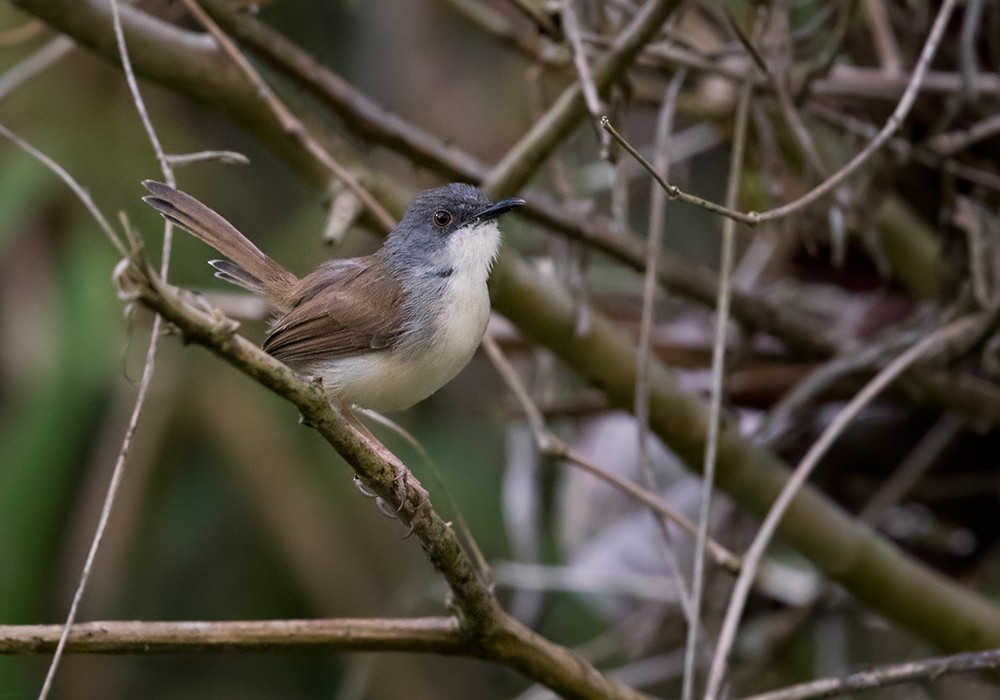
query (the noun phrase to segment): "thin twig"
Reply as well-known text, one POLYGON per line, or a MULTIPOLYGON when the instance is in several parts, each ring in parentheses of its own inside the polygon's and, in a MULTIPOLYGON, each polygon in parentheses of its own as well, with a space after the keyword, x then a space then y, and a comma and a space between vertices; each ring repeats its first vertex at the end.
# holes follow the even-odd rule
POLYGON ((744 565, 737 579, 726 613, 711 667, 705 696, 706 700, 715 700, 719 694, 740 619, 760 562, 784 514, 822 457, 855 416, 910 366, 949 342, 979 328, 984 320, 982 316, 968 316, 951 323, 928 335, 900 355, 869 381, 847 405, 835 417, 796 467, 769 511, 745 556, 744 565))
MULTIPOLYGON (((882 102, 898 101, 907 90, 913 79, 913 74, 903 73, 896 75, 889 75, 876 68, 840 64, 833 67, 828 75, 813 82, 810 91, 815 98, 830 100, 849 98, 882 102)), ((928 70, 919 88, 920 93, 929 96, 945 97, 961 91, 964 78, 960 72, 928 70)), ((983 72, 976 78, 979 98, 996 97, 1000 92, 1000 74, 983 72)))
POLYGON ((767 64, 762 55, 755 45, 753 40, 747 36, 733 16, 731 11, 727 8, 723 8, 727 23, 735 35, 745 51, 760 72, 766 76, 770 74, 767 64))
MULTIPOLYGON (((548 430, 543 416, 514 368, 493 339, 488 336, 483 340, 483 347, 498 373, 508 388, 514 395, 522 409, 539 451, 546 455, 566 462, 598 478, 639 501, 659 515, 677 525, 693 537, 697 531, 695 524, 683 516, 671 510, 652 493, 597 466, 568 444, 548 430)), ((708 545, 709 552, 717 564, 730 571, 736 572, 740 567, 739 559, 715 540, 709 540, 708 545)))
POLYGON ((828 177, 829 173, 804 122, 792 98, 790 81, 793 57, 793 42, 790 25, 791 4, 787 1, 772 4, 771 14, 773 18, 770 23, 769 34, 777 34, 776 41, 778 45, 774 50, 775 56, 773 61, 774 69, 770 76, 770 85, 776 97, 783 116, 795 140, 804 154, 809 165, 820 179, 828 177))
POLYGON ((459 506, 445 480, 441 470, 424 447, 415 436, 395 421, 376 411, 362 408, 360 412, 367 417, 397 434, 417 452, 436 481, 438 486, 455 518, 460 532, 471 551, 481 574, 485 581, 493 580, 492 568, 469 527, 459 506))
POLYGON ((970 103, 976 99, 978 91, 978 79, 980 72, 978 52, 978 38, 984 10, 984 0, 968 0, 964 11, 959 43, 959 66, 962 79, 962 85, 957 97, 961 100, 970 103))
POLYGON ((997 294, 997 274, 1000 270, 997 264, 997 257, 1000 253, 1000 241, 994 233, 986 230, 986 217, 982 204, 963 194, 955 198, 952 219, 956 227, 966 235, 968 266, 971 290, 974 298, 981 308, 988 308, 997 294))
POLYGON ((6 49, 31 40, 41 35, 46 31, 46 27, 44 23, 36 19, 32 19, 16 27, 0 32, 0 49, 6 49))
POLYGON ((913 332, 898 334, 886 330, 884 340, 874 341, 843 353, 818 366, 781 397, 771 408, 758 427, 755 438, 760 444, 776 447, 781 441, 785 433, 794 423, 793 418, 803 413, 823 392, 852 374, 878 366, 883 359, 901 351, 901 347, 914 341, 913 332))
MULTIPOLYGON (((604 111, 604 106, 594 83, 581 36, 578 16, 574 4, 575 0, 562 0, 561 7, 562 28, 570 45, 578 80, 583 92, 585 104, 596 126, 599 122, 600 118, 604 111)), ((607 134, 598 128, 600 136, 602 154, 607 154, 610 140, 607 134)))
MULTIPOLYGON (((643 304, 640 323, 640 337, 636 358, 635 396, 633 402, 633 412, 636 417, 639 471, 646 488, 651 494, 660 491, 649 453, 651 440, 649 426, 650 371, 657 268, 663 239, 665 198, 661 190, 653 186, 651 190, 651 207, 645 253, 647 264, 643 287, 643 304)), ((669 146, 678 97, 686 72, 680 70, 665 90, 664 101, 657 118, 654 141, 654 159, 659 170, 666 176, 670 168, 669 146)), ((679 602, 687 624, 696 624, 687 584, 681 573, 666 520, 658 517, 657 524, 660 534, 661 548, 668 570, 672 572, 679 602)), ((615 157, 615 182, 612 200, 612 214, 616 229, 623 232, 629 231, 627 162, 624 158, 615 157)))
POLYGON ((945 412, 913 446, 899 465, 878 489, 859 512, 858 519, 874 528, 880 528, 891 508, 902 500, 917 482, 941 457, 943 452, 953 445, 957 438, 964 433, 966 422, 954 414, 945 412))
POLYGON ((240 152, 225 150, 209 150, 191 153, 179 154, 167 154, 165 157, 168 164, 172 167, 177 167, 209 161, 214 161, 223 163, 229 165, 247 165, 251 162, 248 157, 240 152))
MULTIPOLYGON (((558 269, 563 275, 569 288, 577 301, 578 314, 577 321, 577 332, 585 333, 589 324, 590 294, 586 273, 589 257, 588 249, 572 239, 561 241, 557 239, 552 244, 553 252, 552 256, 558 269)), ((569 168, 560 153, 556 152, 549 159, 547 164, 554 190, 565 203, 576 203, 580 201, 576 194, 569 168)), ((537 119, 542 116, 549 101, 546 96, 544 75, 540 69, 533 69, 528 72, 527 78, 529 86, 528 96, 532 119, 537 119)), ((621 199, 616 179, 616 185, 612 191, 612 208, 616 215, 621 199)), ((544 357, 539 357, 539 362, 545 362, 544 357)), ((616 162, 616 178, 618 171, 616 162)), ((483 173, 487 172, 483 166, 483 173)))
MULTIPOLYGON (((967 165, 952 158, 945 157, 925 146, 913 143, 903 138, 895 137, 889 140, 889 146, 895 157, 905 161, 912 160, 930 168, 939 168, 948 174, 976 185, 1000 192, 1000 175, 984 169, 967 165)), ((877 128, 873 125, 849 115, 840 113, 833 109, 813 101, 808 107, 809 111, 821 119, 850 133, 871 139, 877 132, 877 128)), ((934 143, 932 138, 929 143, 934 143)))
MULTIPOLYGON (((650 194, 649 223, 647 234, 646 255, 646 267, 644 275, 636 372, 634 411, 639 429, 639 458, 644 471, 651 472, 647 475, 648 487, 653 485, 648 451, 649 425, 649 371, 652 354, 652 336, 657 284, 658 264, 663 243, 665 211, 665 194, 661 188, 652 187, 650 194)), ((663 105, 657 119, 654 142, 654 166, 664 177, 668 175, 671 163, 669 146, 677 100, 687 74, 681 69, 672 79, 664 95, 663 105)))
POLYGON ((23 150, 57 175, 73 192, 83 204, 111 243, 122 256, 127 255, 128 249, 118 235, 112 228, 103 214, 94 202, 88 191, 84 188, 60 165, 43 153, 8 129, 0 123, 0 134, 12 141, 23 150))
MULTIPOLYGON (((722 404, 724 386, 726 339, 730 316, 731 276, 735 258, 735 221, 728 218, 723 220, 720 259, 719 285, 712 358, 710 403, 704 457, 701 496, 693 571, 692 590, 695 621, 699 620, 704 592, 705 572, 704 548, 708 538, 721 428, 722 404)), ((734 123, 734 130, 726 192, 726 206, 731 208, 737 206, 743 169, 753 85, 752 75, 748 75, 740 93, 734 123)), ((682 698, 692 700, 694 696, 699 624, 693 624, 688 627, 685 658, 685 669, 682 698)))
POLYGON ((1000 668, 1000 648, 982 651, 961 653, 954 655, 879 666, 843 677, 821 679, 744 698, 742 700, 814 700, 850 694, 874 688, 880 688, 917 681, 934 681, 942 675, 987 670, 1000 668))
MULTIPOLYGON (((99 518, 58 643, 48 668, 44 682, 39 694, 39 700, 45 700, 50 692, 72 626, 76 618, 100 545, 103 540, 124 474, 133 441, 155 371, 156 357, 163 319, 158 315, 153 320, 142 376, 133 407, 107 489, 99 518)), ((173 172, 168 162, 141 95, 130 59, 122 25, 118 0, 110 0, 115 37, 122 66, 134 105, 159 163, 162 174, 171 186, 176 184, 173 172)), ((161 258, 160 277, 166 279, 169 269, 173 227, 169 221, 165 222, 161 258)))
POLYGON ((358 180, 350 171, 341 164, 311 136, 303 124, 280 100, 260 74, 246 58, 232 40, 195 0, 182 0, 183 4, 216 40, 222 49, 256 87, 261 97, 278 119, 286 133, 297 141, 320 163, 349 187, 384 229, 388 231, 395 227, 396 222, 394 218, 382 205, 358 180))
MULTIPOLYGON (((650 190, 649 226, 647 235, 646 264, 642 293, 642 306, 636 365, 635 393, 633 408, 637 426, 639 467, 648 491, 657 492, 657 484, 649 451, 651 439, 649 424, 650 384, 649 379, 652 354, 652 341, 657 283, 657 265, 662 247, 665 224, 665 193, 654 185, 650 190)), ((669 149, 678 98, 688 71, 682 70, 677 72, 668 85, 655 127, 654 148, 654 165, 666 177, 670 171, 671 159, 669 149)), ((698 622, 691 595, 681 574, 666 523, 662 519, 657 522, 661 530, 664 554, 668 565, 675 575, 678 594, 688 625, 695 626, 698 622)), ((616 165, 618 172, 624 171, 624 159, 616 165)))
POLYGON ((927 141, 924 145, 942 156, 949 156, 978 142, 992 137, 1000 132, 1000 114, 993 114, 969 126, 955 131, 938 134, 927 141))
POLYGON ((62 631, 47 671, 46 677, 38 698, 44 700, 48 697, 71 631, 99 549, 105 533, 121 483, 133 440, 138 427, 138 422, 145 404, 155 367, 155 359, 162 322, 160 316, 156 316, 153 323, 142 376, 133 408, 112 473, 107 489, 101 511, 67 616, 62 626, 62 631))
POLYGON ((76 45, 72 40, 64 36, 58 36, 45 44, 27 57, 16 64, 0 76, 0 103, 15 89, 68 54, 76 45))
POLYGON ((664 189, 670 198, 699 206, 707 210, 749 225, 755 225, 767 221, 783 218, 804 208, 831 192, 865 163, 885 144, 900 127, 912 108, 957 0, 944 0, 926 41, 922 52, 901 99, 883 127, 873 139, 843 167, 807 193, 787 204, 762 212, 741 212, 684 192, 678 187, 663 180, 652 167, 614 128, 607 117, 602 118, 601 124, 654 178, 664 189))
MULTIPOLYGON (((650 196, 651 206, 645 249, 646 268, 643 285, 643 303, 640 322, 640 335, 636 358, 635 393, 632 406, 636 419, 639 473, 646 489, 652 494, 660 491, 649 453, 651 440, 649 426, 650 367, 652 352, 653 319, 655 310, 656 278, 663 238, 665 198, 661 190, 653 186, 650 196)), ((657 168, 666 175, 669 171, 671 158, 668 152, 679 93, 687 71, 679 71, 668 85, 656 122, 654 141, 654 158, 657 168)), ((666 519, 658 518, 656 522, 660 535, 661 550, 668 570, 672 573, 679 603, 687 624, 696 624, 691 603, 691 597, 674 549, 670 530, 666 519)), ((614 228, 623 235, 630 231, 628 207, 629 202, 627 161, 615 153, 614 162, 614 188, 612 194, 612 216, 614 228)))
POLYGON ((677 603, 676 597, 665 590, 672 582, 672 578, 664 575, 618 570, 605 567, 567 565, 535 564, 508 561, 496 563, 497 585, 520 589, 568 591, 585 594, 611 595, 636 598, 644 601, 665 604, 677 603))
POLYGON ((881 69, 887 73, 894 75, 900 73, 902 68, 901 52, 889 19, 884 0, 863 0, 863 6, 868 22, 868 26, 879 61, 881 69))

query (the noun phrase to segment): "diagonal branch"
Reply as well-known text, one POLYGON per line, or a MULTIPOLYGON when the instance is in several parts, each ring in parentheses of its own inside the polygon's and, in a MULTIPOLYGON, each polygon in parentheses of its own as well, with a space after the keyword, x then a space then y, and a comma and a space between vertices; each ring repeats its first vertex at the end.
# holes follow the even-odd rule
POLYGON ((131 265, 118 278, 123 294, 137 300, 174 325, 187 342, 201 345, 297 406, 306 425, 314 429, 347 461, 367 490, 379 496, 419 541, 434 567, 449 584, 466 652, 508 665, 568 697, 589 697, 638 698, 644 696, 618 682, 605 677, 590 664, 567 649, 546 640, 503 611, 462 547, 454 530, 434 511, 429 494, 407 468, 390 455, 373 450, 370 444, 344 416, 332 408, 319 385, 306 380, 237 333, 233 323, 214 310, 192 304, 184 291, 164 283, 140 253, 135 253, 131 265))

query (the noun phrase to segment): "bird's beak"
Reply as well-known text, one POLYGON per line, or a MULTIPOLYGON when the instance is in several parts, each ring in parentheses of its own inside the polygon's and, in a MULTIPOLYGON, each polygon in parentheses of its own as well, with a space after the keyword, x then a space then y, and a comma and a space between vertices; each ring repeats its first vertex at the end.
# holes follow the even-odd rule
POLYGON ((481 222, 497 218, 515 208, 526 204, 525 200, 520 198, 509 198, 490 204, 473 218, 473 222, 481 222))

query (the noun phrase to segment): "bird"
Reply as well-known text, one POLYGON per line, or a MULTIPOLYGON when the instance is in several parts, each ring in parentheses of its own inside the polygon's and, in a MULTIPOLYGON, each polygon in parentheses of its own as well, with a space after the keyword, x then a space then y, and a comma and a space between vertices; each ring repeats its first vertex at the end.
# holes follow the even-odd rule
POLYGON ((381 411, 403 410, 423 400, 445 385, 469 362, 483 338, 490 312, 487 280, 501 244, 498 217, 526 203, 519 197, 492 202, 482 190, 465 183, 453 183, 419 192, 411 201, 402 218, 378 250, 367 256, 324 261, 312 272, 301 279, 268 256, 222 216, 192 196, 161 182, 146 179, 142 184, 151 193, 142 199, 163 217, 215 249, 226 259, 209 261, 217 277, 263 297, 274 311, 262 349, 303 375, 319 379, 328 398, 341 404, 381 411))

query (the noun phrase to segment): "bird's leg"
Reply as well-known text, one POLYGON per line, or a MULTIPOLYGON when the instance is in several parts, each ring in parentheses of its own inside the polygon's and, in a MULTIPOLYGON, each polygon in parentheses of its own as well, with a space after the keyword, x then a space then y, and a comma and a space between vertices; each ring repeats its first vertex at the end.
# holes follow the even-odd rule
POLYGON ((397 487, 396 495, 399 504, 397 511, 404 507, 406 500, 409 471, 401 462, 359 419, 353 412, 351 404, 341 403, 338 408, 341 413, 369 447, 393 468, 395 473, 394 481, 397 487))

